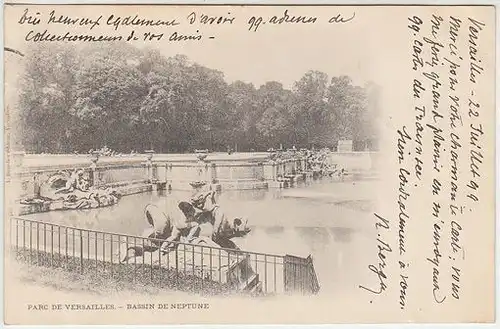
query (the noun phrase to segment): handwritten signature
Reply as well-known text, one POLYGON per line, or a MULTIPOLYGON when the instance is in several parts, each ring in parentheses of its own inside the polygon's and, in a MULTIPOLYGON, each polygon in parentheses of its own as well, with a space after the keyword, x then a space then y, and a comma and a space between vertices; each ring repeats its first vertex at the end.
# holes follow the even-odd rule
MULTIPOLYGON (((385 269, 387 266, 386 260, 387 258, 387 254, 392 252, 392 249, 389 244, 383 240, 381 235, 379 232, 377 235, 378 261, 377 265, 371 264, 368 267, 369 270, 376 275, 379 281, 379 288, 369 288, 359 284, 359 288, 363 289, 371 293, 379 295, 388 288, 386 282, 388 278, 385 269)), ((376 220, 375 226, 377 230, 389 230, 389 221, 386 219, 375 213, 376 220)))

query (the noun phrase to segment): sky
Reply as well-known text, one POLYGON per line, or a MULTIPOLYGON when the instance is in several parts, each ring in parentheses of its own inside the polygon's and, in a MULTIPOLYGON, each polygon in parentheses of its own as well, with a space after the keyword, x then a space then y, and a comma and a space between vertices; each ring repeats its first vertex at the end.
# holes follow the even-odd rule
MULTIPOLYGON (((6 45, 18 49, 25 49, 31 45, 23 39, 29 30, 35 29, 40 32, 47 28, 52 33, 104 33, 118 33, 125 36, 134 28, 137 33, 151 31, 165 34, 163 40, 150 42, 134 42, 134 46, 157 48, 166 56, 184 54, 197 63, 223 72, 227 81, 241 80, 259 86, 268 81, 279 81, 288 89, 309 70, 319 70, 331 76, 349 75, 355 84, 363 85, 366 81, 375 80, 371 71, 373 64, 370 48, 374 39, 367 27, 369 20, 363 19, 363 11, 349 7, 322 7, 304 9, 281 7, 253 7, 249 9, 217 7, 197 9, 198 22, 201 15, 224 16, 226 11, 233 11, 227 16, 236 17, 235 23, 230 26, 195 24, 186 23, 186 18, 193 8, 175 8, 169 12, 161 12, 153 7, 128 8, 104 7, 98 14, 104 15, 103 21, 112 14, 115 18, 138 14, 145 18, 166 20, 174 18, 182 23, 175 27, 146 28, 142 27, 121 27, 116 31, 110 26, 103 24, 93 30, 83 27, 71 27, 45 23, 46 19, 36 26, 27 24, 19 25, 18 20, 24 9, 14 7, 11 15, 7 14, 7 30, 16 28, 16 33, 6 33, 6 45), (273 16, 282 17, 286 9, 289 16, 317 17, 318 21, 314 24, 303 24, 261 25, 256 33, 248 30, 248 22, 250 17, 261 17, 265 20, 273 16), (174 32, 186 35, 202 35, 203 39, 199 42, 191 41, 169 42, 168 37, 174 32), (347 24, 327 24, 328 18, 340 13, 346 17, 356 16, 347 24)), ((97 17, 95 7, 80 6, 76 12, 69 7, 65 10, 55 7, 58 15, 63 14, 73 18, 80 17, 97 17)), ((40 17, 46 17, 54 7, 40 7, 30 10, 42 12, 40 17)))
POLYGON ((326 35, 325 28, 318 31, 302 29, 295 33, 283 29, 274 32, 272 39, 264 34, 247 32, 237 35, 236 33, 219 36, 212 42, 204 43, 203 49, 192 44, 179 47, 159 47, 162 53, 169 57, 181 52, 194 61, 205 66, 222 71, 228 82, 239 80, 253 83, 257 86, 272 80, 281 82, 285 87, 289 87, 309 70, 319 70, 331 76, 349 75, 357 85, 374 79, 370 72, 371 60, 368 54, 363 51, 365 37, 355 38, 350 34, 336 33, 328 38, 322 38, 317 35, 326 35))
POLYGON ((299 80, 308 70, 319 70, 331 76, 349 75, 355 83, 361 85, 368 81, 373 79, 369 71, 370 60, 363 54, 356 52, 359 45, 354 42, 346 41, 336 42, 332 39, 332 44, 318 44, 310 40, 299 40, 292 44, 283 40, 277 40, 271 45, 264 47, 260 44, 260 40, 245 39, 245 41, 241 40, 239 45, 234 42, 224 44, 223 48, 207 46, 201 51, 192 47, 187 47, 179 49, 165 48, 159 48, 165 56, 173 56, 179 53, 186 55, 192 60, 200 64, 223 72, 228 82, 239 80, 252 83, 257 86, 273 80, 281 82, 285 87, 291 87, 294 81, 299 80), (324 55, 331 52, 329 56, 324 55))

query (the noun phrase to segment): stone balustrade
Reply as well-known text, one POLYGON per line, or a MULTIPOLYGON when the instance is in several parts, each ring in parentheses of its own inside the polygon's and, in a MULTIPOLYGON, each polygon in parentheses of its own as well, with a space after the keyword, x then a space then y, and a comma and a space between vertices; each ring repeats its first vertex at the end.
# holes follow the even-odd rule
MULTIPOLYGON (((157 154, 151 150, 141 154, 113 157, 100 156, 96 153, 89 155, 32 155, 21 153, 11 153, 10 158, 10 171, 6 181, 18 191, 21 198, 36 197, 42 185, 54 174, 64 172, 69 174, 76 169, 82 169, 88 177, 92 186, 116 187, 124 194, 138 193, 156 188, 191 190, 194 183, 214 185, 218 189, 250 189, 274 187, 284 187, 279 183, 305 174, 312 169, 307 167, 306 158, 299 155, 273 160, 268 153, 209 154, 199 157, 195 154, 157 154)), ((353 152, 349 153, 330 153, 330 162, 354 169, 369 169, 375 166, 375 154, 364 152, 353 152)))

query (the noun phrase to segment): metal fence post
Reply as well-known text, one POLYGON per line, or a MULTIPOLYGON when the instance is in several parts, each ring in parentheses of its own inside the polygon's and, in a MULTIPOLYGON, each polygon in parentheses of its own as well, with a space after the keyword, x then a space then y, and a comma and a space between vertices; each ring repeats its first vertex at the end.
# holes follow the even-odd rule
POLYGON ((274 274, 273 272, 274 280, 274 293, 278 292, 277 291, 277 276, 276 267, 277 265, 276 260, 276 256, 272 257, 274 258, 274 274))
POLYGON ((81 272, 83 275, 84 271, 84 264, 83 247, 83 233, 81 229, 80 232, 80 258, 81 272))
POLYGON ((30 227, 29 240, 29 244, 30 244, 29 248, 30 252, 29 263, 32 264, 32 230, 33 232, 32 227, 32 223, 31 221, 29 226, 30 227))
POLYGON ((105 251, 105 245, 106 247, 105 243, 106 241, 105 237, 106 235, 104 232, 102 235, 103 242, 102 247, 103 247, 102 256, 103 265, 103 269, 104 271, 106 267, 105 254, 106 254, 105 251))
MULTIPOLYGON (((176 277, 176 281, 178 285, 179 272, 178 269, 178 250, 179 244, 176 243, 175 246, 175 259, 176 277)), ((184 267, 185 265, 185 257, 184 258, 184 267)), ((185 250, 185 245, 182 246, 184 247, 183 249, 185 250)), ((168 257, 169 257, 168 253, 167 256, 168 257)), ((184 255, 185 256, 185 252, 184 255)))
POLYGON ((113 279, 113 267, 114 263, 113 258, 113 234, 110 234, 110 261, 111 259, 110 271, 111 279, 113 279))
MULTIPOLYGON (((12 237, 13 239, 13 222, 16 221, 12 218, 10 218, 9 225, 10 223, 9 228, 9 243, 12 247, 13 240, 12 237)), ((12 249, 14 248, 10 248, 12 249)))
POLYGON ((19 224, 17 219, 15 223, 16 235, 15 233, 16 237, 16 243, 15 241, 16 247, 16 258, 18 257, 19 247, 19 231, 18 233, 19 229, 18 226, 19 224))
POLYGON ((284 280, 285 292, 294 292, 298 291, 303 294, 316 294, 319 290, 319 286, 311 257, 304 258, 287 255, 284 258, 284 280))
POLYGON ((203 289, 204 272, 203 269, 203 263, 204 259, 203 261, 204 256, 203 252, 204 252, 203 246, 201 246, 201 288, 203 289))
POLYGON ((94 250, 95 256, 95 266, 96 266, 95 270, 96 278, 98 275, 98 239, 97 230, 95 233, 95 239, 94 243, 95 251, 94 250))
POLYGON ((265 282, 264 283, 265 292, 266 294, 268 290, 267 289, 268 278, 267 273, 267 255, 264 255, 264 275, 265 279, 264 277, 265 282))
POLYGON ((53 267, 54 250, 54 227, 55 226, 51 225, 51 255, 50 266, 53 267))

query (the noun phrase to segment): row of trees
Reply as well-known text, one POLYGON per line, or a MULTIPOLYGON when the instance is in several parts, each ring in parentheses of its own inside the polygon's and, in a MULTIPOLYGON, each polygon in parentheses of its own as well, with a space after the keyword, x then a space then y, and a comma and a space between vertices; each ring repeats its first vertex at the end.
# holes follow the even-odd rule
POLYGON ((279 82, 271 81, 257 88, 252 84, 239 81, 228 84, 221 72, 191 62, 183 55, 167 58, 154 49, 140 50, 128 44, 101 45, 82 48, 64 44, 56 46, 37 46, 24 59, 26 65, 19 96, 19 117, 21 129, 20 141, 26 151, 55 153, 82 152, 106 146, 121 152, 140 151, 151 148, 161 152, 183 152, 203 148, 222 150, 237 145, 238 150, 263 150, 280 145, 302 147, 332 147, 339 139, 376 140, 375 120, 378 115, 379 88, 372 82, 362 87, 354 86, 348 76, 330 78, 323 72, 309 71, 288 90, 279 82))

